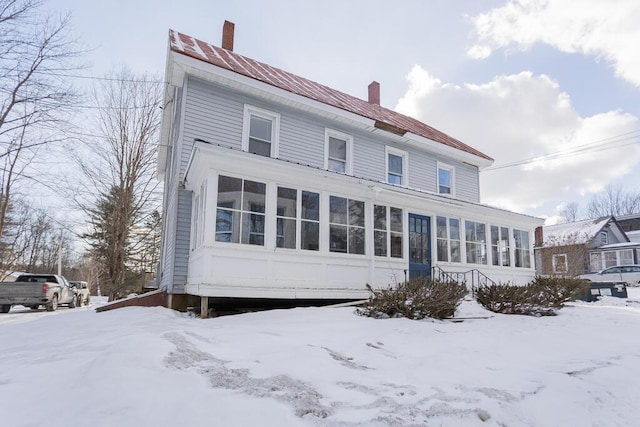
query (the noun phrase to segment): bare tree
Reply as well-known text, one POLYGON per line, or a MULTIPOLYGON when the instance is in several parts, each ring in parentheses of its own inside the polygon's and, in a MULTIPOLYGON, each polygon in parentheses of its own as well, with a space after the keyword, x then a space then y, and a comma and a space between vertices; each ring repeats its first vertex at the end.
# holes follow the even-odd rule
POLYGON ((562 217, 563 222, 567 223, 570 222, 574 222, 578 220, 579 204, 576 202, 570 202, 565 205, 560 212, 560 216, 562 217))
POLYGON ((616 216, 640 213, 640 193, 627 191, 621 186, 608 185, 602 193, 597 194, 592 197, 587 207, 588 214, 590 218, 596 218, 608 216, 616 216))
MULTIPOLYGON (((43 2, 38 0, 0 0, 0 238, 7 234, 8 217, 19 180, 30 177, 25 171, 34 158, 36 149, 61 139, 61 128, 77 97, 76 91, 65 81, 65 73, 77 69, 76 60, 82 54, 68 32, 69 16, 56 17, 44 15, 42 11, 43 2)), ((3 259, 2 264, 9 265, 8 259, 3 259)))
POLYGON ((135 256, 143 249, 137 244, 136 230, 144 228, 145 222, 150 220, 159 206, 158 183, 155 178, 156 156, 156 146, 160 122, 161 92, 162 86, 158 83, 160 79, 145 75, 137 76, 125 69, 105 80, 95 97, 99 110, 99 132, 102 137, 86 145, 91 156, 77 155, 77 161, 89 184, 84 192, 98 196, 91 198, 77 198, 78 203, 91 218, 88 239, 97 257, 104 265, 106 277, 101 286, 103 292, 112 298, 127 287, 127 273, 134 269, 135 256))

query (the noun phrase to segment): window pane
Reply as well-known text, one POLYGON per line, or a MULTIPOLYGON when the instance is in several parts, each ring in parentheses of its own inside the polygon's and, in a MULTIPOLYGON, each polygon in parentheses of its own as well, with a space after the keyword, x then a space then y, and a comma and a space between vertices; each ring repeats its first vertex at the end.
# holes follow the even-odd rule
POLYGON ((451 257, 450 261, 453 262, 461 262, 460 242, 456 240, 452 240, 450 243, 450 252, 451 257))
POLYGON ((277 247, 281 248, 296 249, 296 220, 294 219, 277 218, 277 242, 277 247))
POLYGON ((250 130, 249 134, 250 138, 255 138, 259 139, 263 141, 271 141, 272 137, 272 121, 273 120, 253 115, 251 115, 250 124, 250 130))
POLYGON ((391 184, 400 185, 402 185, 402 176, 400 175, 395 175, 391 173, 388 174, 387 182, 391 184))
POLYGON ((261 214, 255 214, 243 212, 242 215, 242 234, 241 243, 245 244, 260 245, 264 245, 264 227, 265 217, 261 214))
POLYGON ((392 154, 388 154, 388 171, 393 174, 402 176, 403 172, 403 157, 392 154))
POLYGON ((347 205, 348 199, 334 196, 330 196, 330 223, 347 224, 347 205))
POLYGON ((260 141, 256 139, 250 138, 249 143, 248 151, 251 153, 267 157, 271 157, 271 144, 268 142, 260 141))
POLYGON ((386 206, 374 205, 374 229, 383 230, 387 230, 386 206))
POLYGON ((387 232, 383 231, 374 231, 374 252, 376 256, 387 256, 387 232))
POLYGON ((265 211, 265 200, 266 184, 252 181, 245 180, 244 184, 243 207, 243 211, 248 211, 264 213, 265 211))
POLYGON ((296 218, 297 196, 297 190, 282 187, 278 187, 277 210, 277 215, 280 216, 292 218, 296 218))
POLYGON ((451 173, 449 169, 439 168, 438 169, 438 181, 440 186, 450 187, 451 185, 451 173))
POLYGON ((319 195, 318 193, 303 191, 302 194, 302 218, 305 219, 315 220, 319 220, 319 195))
POLYGON ((449 220, 450 238, 453 240, 460 240, 459 220, 458 219, 450 218, 449 220))
POLYGON ((333 137, 329 137, 329 156, 331 159, 342 160, 346 162, 347 156, 346 158, 347 148, 347 141, 343 140, 333 137))
POLYGON ((365 228, 349 227, 349 253, 356 254, 365 254, 365 228))
POLYGON ((437 239, 437 257, 438 261, 448 261, 448 248, 447 241, 442 239, 437 239))
POLYGON ((403 232, 403 218, 402 209, 391 207, 390 210, 390 227, 391 231, 399 232, 403 232))
POLYGON ((330 225, 330 239, 329 243, 331 252, 336 252, 347 253, 347 226, 330 225))
POLYGON ((446 239, 448 238, 447 233, 447 227, 446 223, 447 221, 446 217, 444 217, 438 216, 436 220, 437 230, 437 237, 439 238, 446 239))
POLYGON ((398 258, 403 258, 403 235, 400 233, 394 233, 390 233, 391 245, 391 257, 398 258))
POLYGON ((360 201, 353 200, 349 200, 349 224, 357 226, 364 227, 365 223, 364 210, 364 202, 360 201))
POLYGON ((329 170, 341 173, 345 173, 346 171, 346 162, 334 160, 330 159, 328 162, 328 168, 329 170))
POLYGON ((491 244, 494 245, 498 245, 499 239, 499 228, 496 226, 491 226, 491 244))
POLYGON ((219 176, 218 181, 218 199, 217 206, 235 209, 240 209, 240 205, 242 186, 242 180, 237 178, 233 178, 225 176, 219 176))
POLYGON ((319 223, 314 222, 302 221, 301 228, 301 249, 308 250, 319 250, 319 223))
POLYGON ((216 241, 235 243, 238 243, 239 239, 240 212, 236 211, 231 211, 223 209, 217 209, 216 216, 216 241))

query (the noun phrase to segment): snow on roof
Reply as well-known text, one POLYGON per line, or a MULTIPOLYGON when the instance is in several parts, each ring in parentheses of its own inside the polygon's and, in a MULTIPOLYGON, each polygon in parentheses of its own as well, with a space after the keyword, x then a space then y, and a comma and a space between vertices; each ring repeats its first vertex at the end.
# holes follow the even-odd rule
POLYGON ((604 217, 602 218, 585 220, 548 226, 543 226, 543 247, 549 247, 576 244, 585 244, 591 241, 597 233, 601 231, 606 224, 611 220, 611 217, 604 217))
POLYGON ((287 91, 340 109, 375 121, 377 127, 402 135, 408 132, 482 158, 492 162, 492 158, 452 137, 417 120, 381 106, 355 97, 323 85, 282 70, 243 56, 231 51, 218 47, 170 29, 169 37, 171 50, 176 52, 257 80, 287 91))
POLYGON ((640 242, 635 242, 631 241, 633 242, 626 242, 616 243, 600 246, 599 249, 610 249, 628 247, 636 247, 640 246, 640 242))

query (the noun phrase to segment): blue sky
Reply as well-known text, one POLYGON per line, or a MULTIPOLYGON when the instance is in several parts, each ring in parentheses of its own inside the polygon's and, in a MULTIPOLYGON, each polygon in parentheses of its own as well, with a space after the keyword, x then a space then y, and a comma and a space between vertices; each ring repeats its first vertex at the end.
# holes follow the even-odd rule
POLYGON ((536 216, 554 217, 566 202, 576 201, 583 205, 607 184, 620 184, 633 191, 640 191, 640 55, 636 54, 640 41, 640 3, 636 0, 521 0, 339 1, 331 0, 319 2, 235 0, 209 2, 186 0, 178 4, 144 0, 90 2, 75 0, 51 0, 46 4, 51 10, 71 12, 74 32, 91 51, 88 75, 100 76, 122 65, 163 76, 169 27, 219 46, 223 20, 228 19, 236 24, 234 51, 365 99, 370 81, 381 83, 381 104, 413 116, 477 148, 495 158, 495 168, 481 173, 481 201, 536 216), (560 151, 580 152, 557 159, 504 168, 499 166, 560 151), (623 138, 607 140, 608 145, 599 146, 593 142, 625 134, 623 138))

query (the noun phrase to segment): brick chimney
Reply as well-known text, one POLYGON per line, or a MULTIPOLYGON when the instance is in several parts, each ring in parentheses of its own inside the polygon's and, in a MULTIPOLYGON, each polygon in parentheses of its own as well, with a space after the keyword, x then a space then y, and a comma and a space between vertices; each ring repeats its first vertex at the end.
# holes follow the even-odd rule
POLYGON ((234 38, 234 27, 235 27, 234 23, 225 20, 223 27, 222 42, 222 48, 233 52, 234 38))
POLYGON ((543 245, 544 241, 543 228, 542 226, 538 226, 535 230, 535 240, 534 247, 540 247, 543 245))
POLYGON ((368 86, 368 102, 373 104, 380 105, 380 85, 378 82, 374 81, 368 86))

